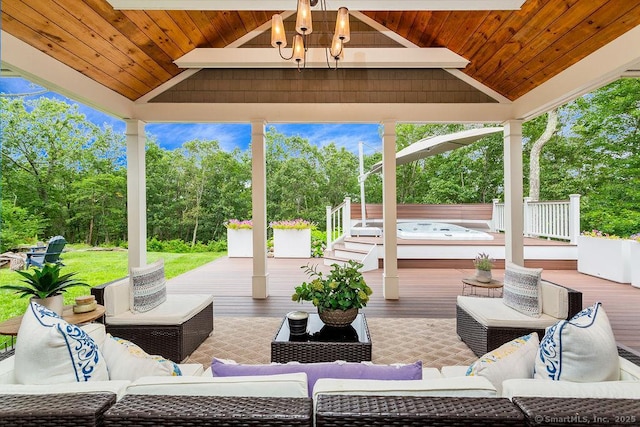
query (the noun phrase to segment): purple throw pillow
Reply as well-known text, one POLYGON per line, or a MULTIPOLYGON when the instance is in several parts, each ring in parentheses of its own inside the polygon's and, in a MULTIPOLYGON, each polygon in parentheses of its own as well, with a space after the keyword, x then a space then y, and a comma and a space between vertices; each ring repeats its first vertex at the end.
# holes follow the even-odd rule
POLYGON ((302 364, 298 363, 259 365, 237 364, 224 363, 224 361, 214 358, 211 365, 213 377, 269 375, 303 372, 307 374, 309 394, 311 397, 315 382, 320 378, 359 379, 398 380, 422 380, 422 362, 418 361, 412 364, 400 365, 379 365, 360 363, 342 362, 320 363, 310 363, 302 364))

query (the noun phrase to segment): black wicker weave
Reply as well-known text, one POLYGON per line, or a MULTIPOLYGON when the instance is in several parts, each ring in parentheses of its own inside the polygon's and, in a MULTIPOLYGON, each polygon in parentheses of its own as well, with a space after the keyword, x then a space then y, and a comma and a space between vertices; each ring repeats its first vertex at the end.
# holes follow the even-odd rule
POLYGON ((507 426, 524 426, 524 417, 521 411, 507 399, 500 398, 442 397, 385 396, 320 395, 317 400, 316 415, 316 427, 353 426, 488 426, 496 427, 507 426))
POLYGON ((522 410, 526 417, 527 426, 594 426, 598 427, 611 426, 640 426, 640 399, 610 399, 576 398, 526 397, 514 397, 513 402, 522 410))
MULTIPOLYGON (((149 354, 160 355, 168 359, 179 363, 189 356, 209 335, 213 329, 213 302, 186 322, 176 325, 112 325, 106 324, 106 331, 112 335, 134 342, 149 354)), ((96 296, 96 301, 100 304, 104 304, 104 287, 123 279, 115 281, 92 288, 91 293, 96 296)))
POLYGON ((104 412, 116 402, 116 395, 111 393, 70 393, 68 394, 13 395, 0 395, 0 426, 59 426, 63 427, 74 426, 103 426, 103 420, 104 412))
POLYGON ((9 348, 11 349, 6 349, 0 350, 0 361, 1 361, 10 357, 14 355, 15 353, 15 348, 9 348))
MULTIPOLYGON (((505 343, 522 336, 536 331, 541 339, 544 335, 545 329, 505 327, 489 327, 479 322, 463 309, 456 304, 456 331, 458 335, 477 356, 481 356, 497 348, 505 343)), ((582 293, 572 289, 568 288, 568 315, 567 319, 569 319, 582 310, 582 293)))
POLYGON ((146 395, 127 395, 109 410, 105 415, 105 426, 214 426, 218 427, 231 426, 311 426, 313 421, 312 413, 313 407, 311 398, 222 397, 202 396, 168 396, 146 395))

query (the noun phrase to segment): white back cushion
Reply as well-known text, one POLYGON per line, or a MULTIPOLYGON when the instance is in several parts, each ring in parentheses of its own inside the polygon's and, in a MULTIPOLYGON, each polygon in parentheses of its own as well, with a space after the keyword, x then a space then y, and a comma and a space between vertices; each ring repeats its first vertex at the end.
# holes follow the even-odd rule
POLYGON ((542 312, 550 316, 560 319, 566 319, 568 316, 568 289, 543 280, 541 284, 542 312))
POLYGON ((104 292, 104 303, 106 316, 116 316, 129 311, 130 307, 130 286, 129 279, 125 278, 115 283, 113 283, 105 287, 104 292))

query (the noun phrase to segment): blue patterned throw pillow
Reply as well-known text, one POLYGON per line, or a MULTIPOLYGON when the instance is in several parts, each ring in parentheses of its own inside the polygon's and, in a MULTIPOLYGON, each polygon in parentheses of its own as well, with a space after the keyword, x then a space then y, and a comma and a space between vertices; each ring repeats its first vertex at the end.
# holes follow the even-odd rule
POLYGON ((104 381, 109 380, 106 363, 103 357, 94 341, 84 330, 61 319, 57 314, 32 301, 26 311, 19 329, 15 352, 15 377, 17 382, 23 384, 51 384, 93 381, 104 381))
POLYGON ((506 262, 503 288, 503 303, 508 306, 526 315, 533 317, 540 317, 542 312, 541 289, 540 283, 542 270, 541 268, 530 268, 522 267, 512 263, 506 262))
POLYGON ((149 311, 166 301, 166 281, 164 271, 164 261, 161 259, 156 262, 145 267, 131 268, 130 278, 131 292, 130 310, 135 313, 141 313, 149 311))
POLYGON ((577 382, 595 382, 619 379, 619 361, 615 339, 607 316, 599 301, 592 306, 586 308, 577 314, 569 321, 563 320, 548 328, 545 335, 541 341, 536 360, 534 377, 539 379, 562 380, 577 382))

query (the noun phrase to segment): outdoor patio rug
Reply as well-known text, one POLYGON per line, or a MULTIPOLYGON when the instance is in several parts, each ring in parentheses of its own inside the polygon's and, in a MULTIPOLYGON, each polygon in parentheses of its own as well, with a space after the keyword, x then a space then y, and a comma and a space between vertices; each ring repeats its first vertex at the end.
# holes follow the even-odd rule
MULTIPOLYGON (((455 319, 399 318, 368 318, 367 320, 373 344, 373 362, 382 364, 399 363, 412 363, 419 360, 423 362, 423 367, 439 367, 451 365, 469 365, 478 358, 473 353, 458 337, 455 331, 455 319)), ((270 345, 281 322, 281 318, 256 317, 252 318, 214 317, 214 333, 187 359, 187 363, 202 363, 206 368, 210 366, 213 357, 234 360, 239 363, 256 364, 270 364, 270 345)))

